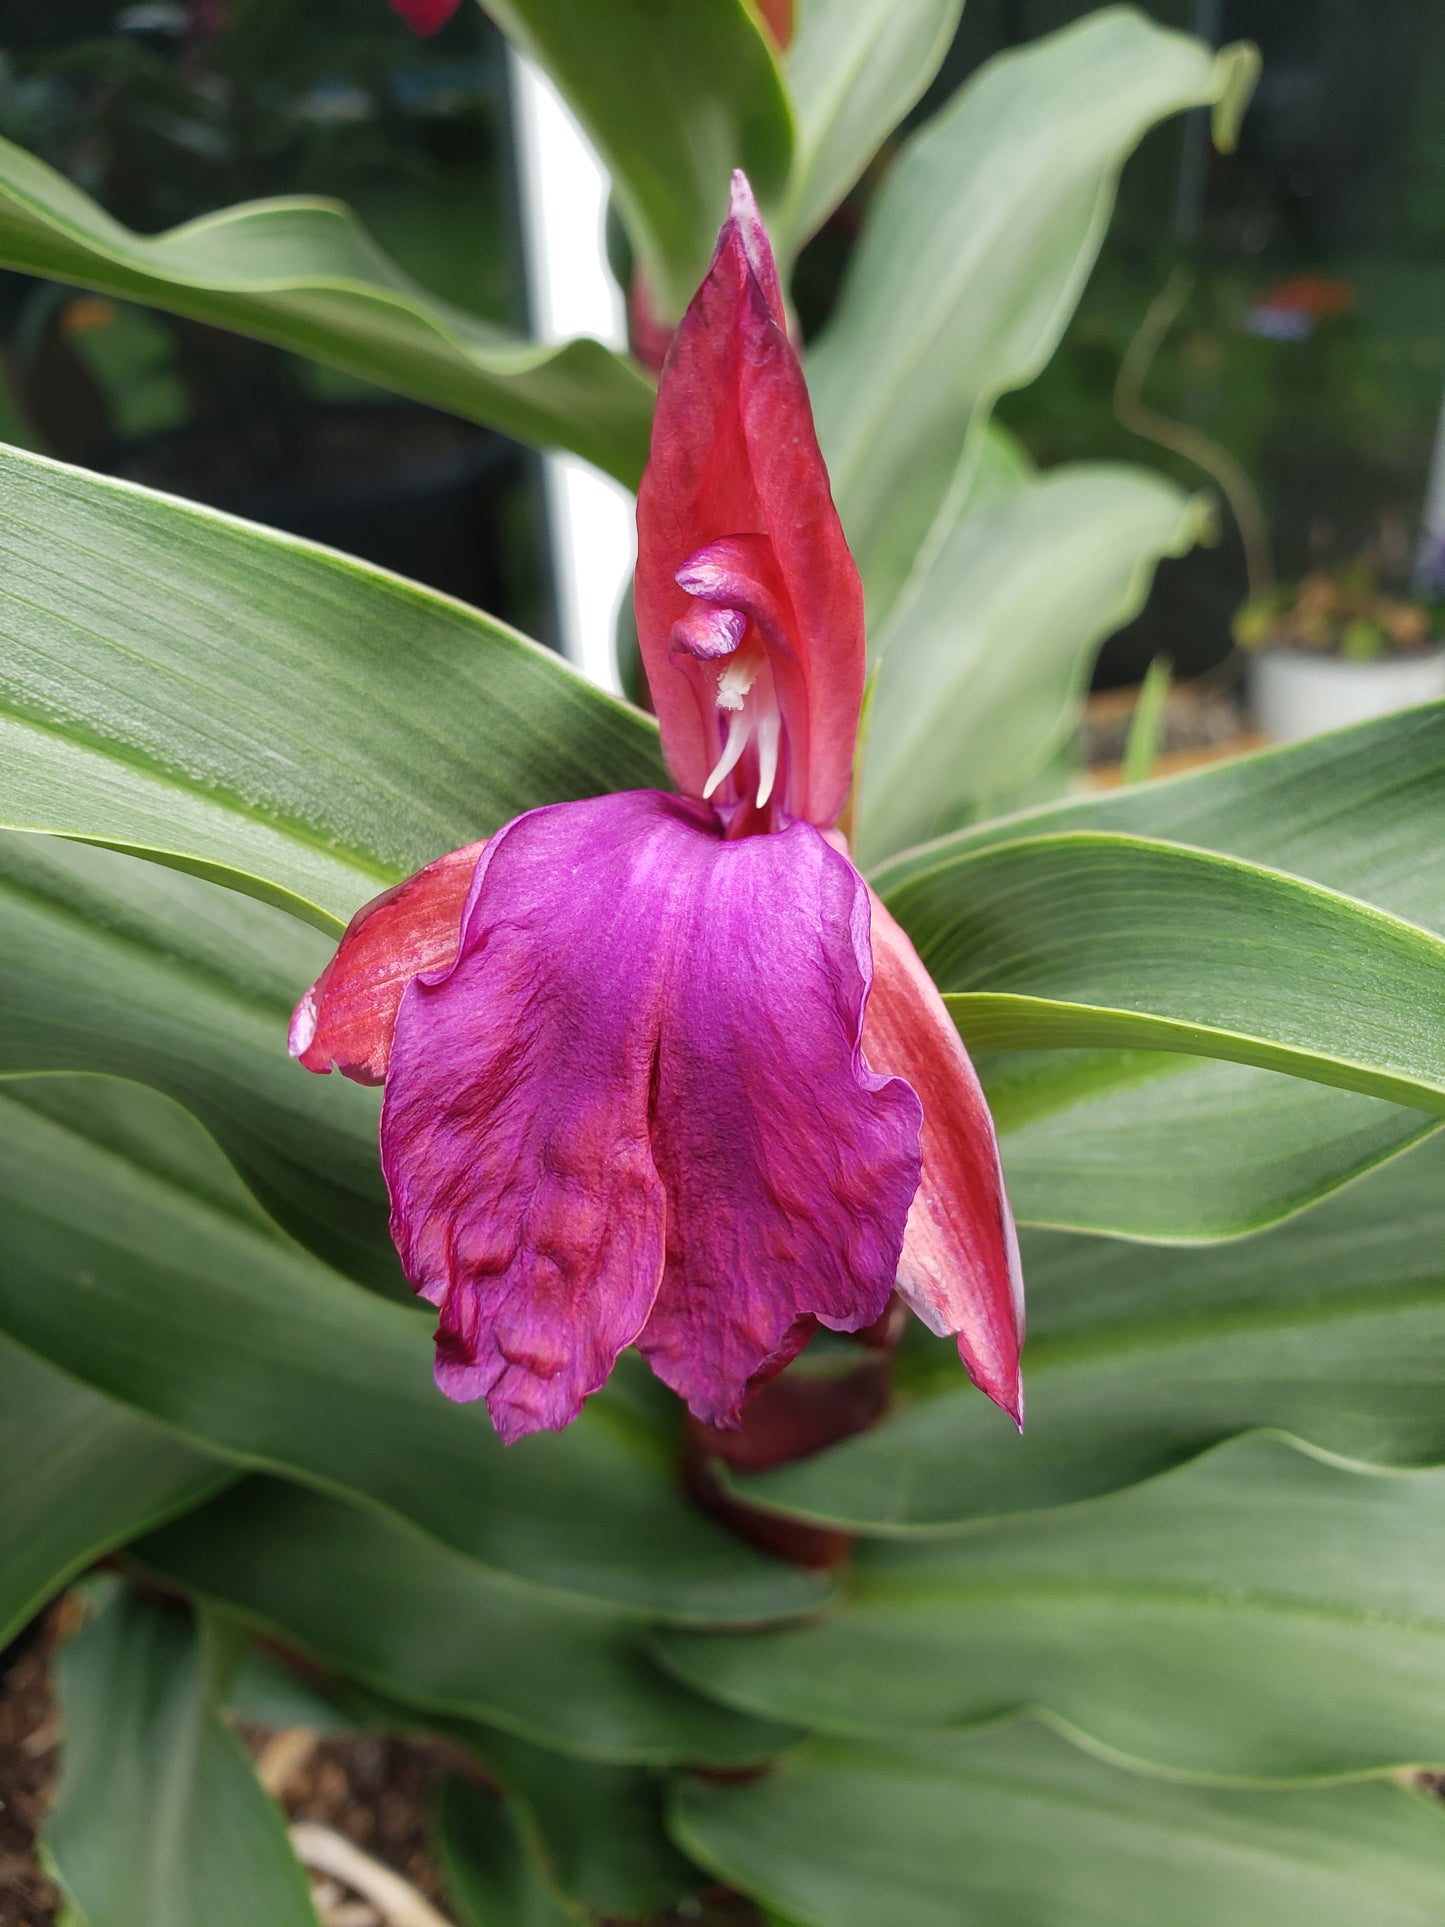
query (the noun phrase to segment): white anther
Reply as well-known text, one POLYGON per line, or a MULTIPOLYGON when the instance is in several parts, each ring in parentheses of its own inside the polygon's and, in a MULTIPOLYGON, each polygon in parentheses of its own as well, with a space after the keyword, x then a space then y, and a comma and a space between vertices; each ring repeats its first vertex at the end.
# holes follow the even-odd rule
POLYGON ((730 712, 739 712, 758 675, 763 659, 760 651, 756 649, 737 650, 719 676, 715 699, 718 708, 730 712))

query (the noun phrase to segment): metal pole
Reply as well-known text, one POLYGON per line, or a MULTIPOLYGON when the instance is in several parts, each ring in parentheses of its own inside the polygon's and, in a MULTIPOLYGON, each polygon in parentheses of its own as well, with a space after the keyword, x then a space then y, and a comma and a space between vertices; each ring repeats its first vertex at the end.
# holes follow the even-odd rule
MULTIPOLYGON (((523 238, 533 333, 546 343, 587 335, 621 350, 626 344, 624 306, 605 259, 605 218, 610 183, 605 169, 551 82, 529 59, 510 49, 523 238)), ((563 654, 594 682, 616 693, 620 688, 614 641, 619 600, 629 585, 635 557, 634 500, 627 490, 576 456, 550 453, 543 460, 559 637, 563 654)))

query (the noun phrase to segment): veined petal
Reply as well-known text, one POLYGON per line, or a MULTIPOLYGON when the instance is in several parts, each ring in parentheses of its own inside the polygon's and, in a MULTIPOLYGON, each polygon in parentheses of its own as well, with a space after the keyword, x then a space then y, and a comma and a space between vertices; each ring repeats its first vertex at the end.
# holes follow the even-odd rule
POLYGON ((385 1079, 397 1009, 407 984, 418 974, 448 967, 457 954, 463 906, 484 844, 479 842, 448 853, 364 906, 352 919, 331 961, 299 1002, 292 1017, 288 1042, 291 1054, 311 1071, 326 1075, 334 1066, 357 1083, 378 1084, 385 1079))
POLYGON ((922 1178, 909 1214, 898 1281, 899 1292, 933 1332, 957 1336, 958 1352, 974 1383, 1023 1427, 1023 1396, 1020 1356, 1024 1332, 1023 1282, 1013 1218, 1006 1193, 993 1122, 974 1068, 947 1010, 908 937, 872 892, 873 987, 863 1035, 869 1062, 907 1079, 923 1103, 922 1178))
POLYGON ((381 1131, 396 1241, 409 1277, 439 1309, 437 1382, 454 1398, 484 1397, 503 1438, 568 1423, 633 1340, 704 1419, 727 1420, 757 1373, 792 1343, 808 1314, 844 1330, 872 1322, 886 1302, 918 1173, 919 1104, 904 1083, 869 1074, 858 1051, 868 971, 866 894, 851 866, 803 823, 779 835, 726 842, 710 809, 644 791, 548 807, 516 821, 494 838, 476 872, 455 967, 411 985, 398 1016, 381 1131))
MULTIPOLYGON (((788 337, 774 258, 746 181, 736 176, 732 208, 708 274, 678 328, 662 373, 648 465, 639 491, 636 602, 639 639, 670 768, 682 789, 700 797, 722 752, 726 727, 717 703, 717 670, 673 642, 699 594, 715 606, 726 562, 746 563, 732 572, 749 585, 736 604, 753 622, 765 605, 772 627, 759 637, 767 647, 783 734, 778 800, 782 813, 825 827, 837 819, 849 788, 865 668, 862 589, 830 493, 801 367, 788 337), (710 581, 685 587, 677 578, 702 568, 710 581)), ((741 803, 756 794, 759 773, 752 752, 731 775, 719 803, 741 803)))
POLYGON ((798 821, 781 833, 695 847, 688 852, 695 879, 664 997, 653 1124, 654 1153, 668 1196, 667 1271, 656 1306, 637 1343, 655 1370, 706 1423, 732 1423, 753 1379, 793 1354, 807 1337, 806 1317, 837 1330, 857 1330, 881 1316, 892 1290, 904 1226, 918 1180, 919 1101, 900 1079, 870 1073, 859 1049, 871 971, 866 887, 849 862, 809 826, 798 821))
POLYGON ((621 796, 540 809, 509 824, 492 840, 474 878, 455 966, 412 983, 399 1012, 381 1128, 383 1166, 391 1194, 393 1238, 413 1287, 438 1307, 436 1382, 455 1400, 483 1398, 503 1439, 569 1424, 644 1324, 662 1276, 665 1204, 649 1141, 648 1108, 657 1042, 654 942, 646 925, 669 914, 672 882, 649 839, 632 835, 636 798, 621 796))

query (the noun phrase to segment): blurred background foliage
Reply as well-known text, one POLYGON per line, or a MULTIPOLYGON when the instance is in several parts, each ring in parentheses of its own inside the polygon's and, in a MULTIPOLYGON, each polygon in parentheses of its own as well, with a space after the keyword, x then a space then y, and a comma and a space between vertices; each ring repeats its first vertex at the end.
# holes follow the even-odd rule
MULTIPOLYGON (((64 0, 43 10, 12 0, 0 7, 0 132, 57 167, 129 227, 150 234, 241 201, 295 193, 329 195, 350 204, 385 251, 427 288, 487 320, 516 324, 524 320, 509 157, 503 41, 477 8, 466 8, 434 39, 420 39, 375 0, 173 0, 116 7, 111 0, 64 0)), ((6 381, 0 436, 29 447, 180 493, 358 553, 545 631, 534 483, 519 448, 488 431, 393 397, 359 379, 195 321, 3 272, 0 299, 6 381)))
MULTIPOLYGON (((1127 164, 1110 236, 1061 347, 1041 379, 1005 399, 998 414, 1044 467, 1076 458, 1145 461, 1195 489, 1199 468, 1123 425, 1113 397, 1120 364, 1156 299, 1175 276, 1179 308, 1143 377, 1148 407, 1209 437, 1242 465, 1261 501, 1272 565, 1286 579, 1369 553, 1385 580, 1408 581, 1445 376, 1445 132, 1437 108, 1445 72, 1445 12, 1428 0, 1148 0, 1153 18, 1216 43, 1251 38, 1264 54, 1263 77, 1235 155, 1214 152, 1203 110, 1157 127, 1127 164)), ((0 3, 0 133, 44 156, 128 225, 149 233, 243 199, 301 191, 347 199, 384 248, 428 289, 489 320, 524 325, 502 38, 476 8, 463 8, 434 40, 419 40, 378 0, 159 0, 117 8, 111 0, 0 3)), ((8 274, 0 277, 4 437, 314 535, 453 591, 546 636, 538 493, 529 460, 498 436, 368 389, 364 383, 206 326, 8 274)), ((1163 652, 1188 676, 1223 661, 1247 583, 1238 535, 1229 525, 1218 544, 1163 564, 1145 612, 1102 651, 1096 686, 1134 681, 1163 652)), ((969 0, 948 59, 902 133, 921 122, 987 59, 1085 16, 1088 0, 969 0)), ((887 150, 803 254, 794 286, 803 328, 814 334, 830 314, 887 150)))

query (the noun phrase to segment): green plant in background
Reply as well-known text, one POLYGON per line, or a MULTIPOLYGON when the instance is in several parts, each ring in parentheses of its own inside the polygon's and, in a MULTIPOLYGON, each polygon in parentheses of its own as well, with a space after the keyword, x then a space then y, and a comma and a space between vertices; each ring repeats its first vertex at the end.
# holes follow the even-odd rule
MULTIPOLYGON (((58 1668, 67 1748, 47 1852, 88 1927, 242 1927, 312 1918, 293 1855, 226 1724, 231 1713, 444 1734, 486 1777, 446 1788, 438 1835, 457 1921, 538 1923, 663 1913, 719 1878, 779 1921, 834 1927, 962 1921, 1421 1924, 1438 1919, 1445 1819, 1402 1770, 1440 1760, 1445 1329, 1438 1121, 1445 1113, 1444 709, 1438 705, 1193 776, 1075 800, 1058 778, 1092 652, 1199 524, 1196 505, 1158 476, 1102 463, 1037 472, 989 416, 1048 360, 1094 259, 1124 155, 1162 115, 1212 102, 1228 136, 1251 65, 1115 8, 987 67, 902 147, 875 200, 840 308, 808 358, 821 440, 868 595, 874 686, 852 843, 973 1049, 999 1126, 1030 1291, 1029 1428, 1020 1440, 922 1329, 903 1341, 881 1421, 802 1460, 711 1474, 753 1517, 852 1537, 851 1563, 829 1575, 754 1551, 683 1491, 677 1402, 628 1357, 572 1428, 503 1450, 478 1409, 442 1400, 386 1234, 373 1091, 301 1075, 284 1055, 285 1016, 357 907, 419 866, 537 806, 662 783, 656 726, 490 618, 337 555, 19 451, 0 452, 0 813, 0 1178, 7 1260, 0 1272, 0 1621, 8 1632, 103 1555, 119 1555, 58 1668)), ((751 166, 783 234, 799 240, 926 86, 958 11, 946 0, 804 0, 793 53, 781 58, 743 1, 513 1, 503 23, 542 54, 609 160, 633 249, 667 319, 698 277, 735 163, 751 166)), ((655 392, 640 367, 592 342, 546 348, 474 321, 402 276, 343 208, 296 202, 243 205, 151 239, 129 232, 31 154, 0 149, 0 257, 12 265, 270 339, 637 481, 655 392)))
POLYGON ((1410 652, 1436 639, 1438 621, 1429 605, 1387 593, 1378 584, 1375 566, 1367 557, 1336 571, 1317 571, 1294 585, 1276 585, 1244 606, 1234 622, 1235 640, 1244 647, 1278 646, 1338 655, 1347 661, 1370 662, 1387 655, 1410 652))
MULTIPOLYGON (((23 30, 0 66, 0 131, 61 171, 133 229, 151 235, 238 199, 281 194, 298 176, 359 208, 369 227, 441 292, 471 310, 505 320, 511 308, 502 186, 503 63, 491 42, 418 41, 388 10, 322 0, 299 13, 289 0, 236 0, 236 4, 137 8, 83 7, 70 38, 60 45, 27 45, 23 30), (478 182, 495 183, 478 215, 478 182)), ((217 332, 190 319, 125 304, 73 301, 51 283, 17 298, 10 361, 30 434, 47 453, 115 459, 115 443, 193 423, 224 425, 226 444, 208 451, 213 469, 296 472, 307 431, 303 420, 322 398, 365 396, 366 388, 264 345, 217 332)), ((20 25, 0 12, 0 39, 20 25)))

